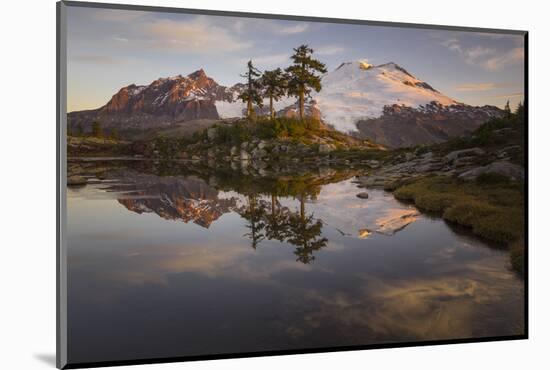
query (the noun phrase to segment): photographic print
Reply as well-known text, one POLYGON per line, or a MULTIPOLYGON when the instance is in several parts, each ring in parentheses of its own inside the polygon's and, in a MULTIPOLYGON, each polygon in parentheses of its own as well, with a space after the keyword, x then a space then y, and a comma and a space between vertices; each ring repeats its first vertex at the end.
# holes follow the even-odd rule
POLYGON ((526 338, 526 191, 527 175, 526 32, 417 25, 63 2, 58 4, 59 50, 59 127, 60 143, 58 367, 71 367, 327 351, 526 338))

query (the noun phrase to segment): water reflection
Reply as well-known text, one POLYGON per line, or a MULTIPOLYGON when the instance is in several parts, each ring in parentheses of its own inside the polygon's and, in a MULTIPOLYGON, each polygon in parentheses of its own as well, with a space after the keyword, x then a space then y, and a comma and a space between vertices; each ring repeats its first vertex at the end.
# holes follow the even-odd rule
POLYGON ((69 290, 69 322, 70 360, 76 362, 320 347, 407 341, 523 334, 523 283, 510 270, 506 251, 492 248, 466 232, 457 233, 441 220, 426 217, 381 190, 369 189, 369 200, 358 199, 352 171, 331 169, 314 172, 256 177, 237 172, 216 172, 192 168, 162 173, 146 164, 91 163, 79 165, 78 171, 91 179, 85 188, 68 188, 69 290))

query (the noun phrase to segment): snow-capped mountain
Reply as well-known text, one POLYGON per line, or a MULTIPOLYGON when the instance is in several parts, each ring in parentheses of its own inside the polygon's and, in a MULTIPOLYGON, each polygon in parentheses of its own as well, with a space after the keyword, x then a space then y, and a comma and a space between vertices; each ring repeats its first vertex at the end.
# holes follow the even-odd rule
POLYGON ((188 121, 196 119, 218 119, 219 116, 214 102, 226 99, 231 99, 232 95, 231 91, 207 76, 204 70, 200 69, 186 76, 179 75, 167 78, 159 78, 148 85, 140 86, 133 84, 122 88, 103 106, 97 109, 68 113, 69 128, 76 129, 81 126, 85 131, 89 131, 93 121, 100 121, 105 128, 116 128, 120 130, 135 129, 148 129, 166 126, 175 122, 188 121))
MULTIPOLYGON (((475 107, 460 103, 436 90, 427 83, 418 79, 398 65, 392 62, 375 66, 363 61, 346 62, 322 76, 322 91, 312 94, 306 105, 307 113, 321 119, 327 124, 340 131, 370 138, 386 145, 397 146, 413 145, 440 141, 472 130, 492 117, 503 114, 501 110, 493 106, 475 107)), ((220 85, 201 69, 186 76, 160 78, 145 86, 130 85, 122 88, 103 107, 93 110, 68 113, 68 119, 70 128, 82 127, 88 132, 93 121, 99 120, 105 128, 130 129, 149 129, 197 119, 224 119, 242 117, 246 110, 245 104, 237 99, 245 86, 240 83, 227 87, 220 85)), ((297 114, 296 99, 292 97, 285 97, 273 103, 278 115, 292 116, 297 114)), ((264 108, 258 113, 268 114, 269 101, 264 99, 264 108)))
POLYGON ((376 66, 360 61, 343 63, 335 70, 323 76, 321 92, 313 96, 321 113, 322 119, 341 131, 350 132, 357 131, 357 121, 381 116, 385 106, 396 104, 416 108, 434 101, 444 106, 456 104, 454 100, 442 94, 425 82, 421 81, 396 64, 390 63, 376 66))

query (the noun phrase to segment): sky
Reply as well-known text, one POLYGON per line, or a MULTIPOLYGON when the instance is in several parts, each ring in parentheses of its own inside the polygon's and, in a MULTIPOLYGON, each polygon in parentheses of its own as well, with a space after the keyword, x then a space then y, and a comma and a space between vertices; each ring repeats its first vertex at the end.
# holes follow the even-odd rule
POLYGON ((146 85, 161 77, 189 74, 201 68, 218 83, 229 87, 239 81, 249 58, 261 70, 289 66, 292 49, 302 44, 307 44, 314 49, 314 56, 326 64, 329 71, 348 61, 363 60, 376 65, 393 61, 444 94, 458 101, 473 105, 495 105, 502 108, 508 99, 513 108, 523 99, 524 83, 524 70, 523 35, 463 32, 441 30, 280 20, 219 16, 69 7, 67 15, 67 35, 68 111, 95 109, 105 104, 120 88, 131 84, 146 85))

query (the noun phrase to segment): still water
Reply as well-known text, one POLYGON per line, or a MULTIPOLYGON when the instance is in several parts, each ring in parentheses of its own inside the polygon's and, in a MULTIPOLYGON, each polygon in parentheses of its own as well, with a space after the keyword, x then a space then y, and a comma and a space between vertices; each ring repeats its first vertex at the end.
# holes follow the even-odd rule
POLYGON ((90 179, 85 187, 68 187, 68 281, 69 359, 71 363, 342 346, 523 334, 523 280, 511 272, 507 252, 448 225, 442 220, 419 213, 413 206, 401 203, 382 190, 357 188, 353 173, 327 169, 314 174, 256 177, 230 172, 214 173, 204 170, 164 173, 122 164, 113 165, 88 164, 79 170, 90 179), (356 194, 366 191, 369 199, 359 199, 356 194))

